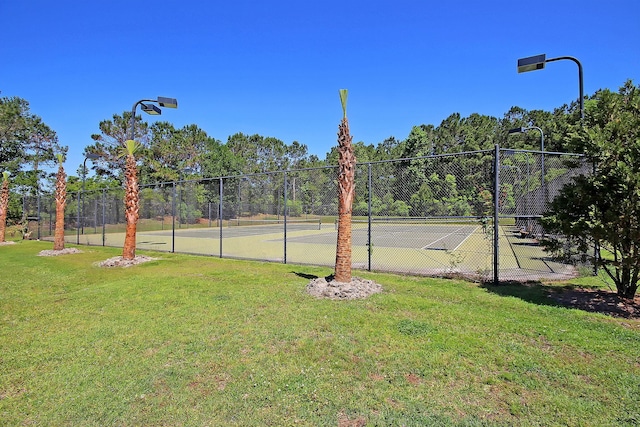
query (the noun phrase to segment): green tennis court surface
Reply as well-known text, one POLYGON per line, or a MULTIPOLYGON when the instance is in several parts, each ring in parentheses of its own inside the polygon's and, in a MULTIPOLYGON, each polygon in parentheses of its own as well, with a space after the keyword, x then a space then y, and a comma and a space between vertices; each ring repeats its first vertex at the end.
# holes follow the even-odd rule
MULTIPOLYGON (((492 227, 485 228, 479 220, 456 223, 420 223, 375 221, 371 223, 371 246, 368 239, 369 223, 355 221, 352 226, 352 260, 355 268, 433 275, 439 275, 444 273, 489 274, 493 265, 493 242, 492 227)), ((334 266, 337 231, 334 224, 294 222, 288 223, 285 242, 285 228, 282 222, 275 221, 270 223, 216 227, 182 228, 153 231, 139 230, 137 234, 137 248, 236 258, 251 259, 302 264, 334 266)), ((551 262, 540 246, 514 236, 509 227, 501 227, 498 238, 500 248, 499 267, 504 278, 551 278, 572 273, 564 265, 551 262)), ((109 246, 121 246, 124 240, 124 233, 108 233, 105 237, 105 244, 109 246)), ((101 235, 82 235, 82 244, 102 245, 101 235)))
MULTIPOLYGON (((377 223, 371 225, 371 242, 375 247, 406 248, 428 250, 447 250, 452 251, 456 250, 474 233, 479 231, 480 227, 476 225, 417 225, 395 224, 381 224, 377 223)), ((295 236, 288 239, 291 243, 325 244, 336 244, 337 232, 329 231, 321 234, 295 236)), ((369 228, 364 224, 358 224, 352 228, 352 244, 356 246, 368 245, 369 228)))

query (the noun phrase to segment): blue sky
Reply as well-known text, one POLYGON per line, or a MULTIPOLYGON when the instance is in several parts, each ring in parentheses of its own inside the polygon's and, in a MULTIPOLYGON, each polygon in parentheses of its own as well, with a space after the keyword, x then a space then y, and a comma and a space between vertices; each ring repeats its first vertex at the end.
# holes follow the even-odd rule
POLYGON ((349 89, 348 115, 354 140, 374 145, 391 136, 404 140, 414 125, 439 123, 455 111, 465 116, 475 112, 500 117, 513 106, 549 110, 579 98, 577 65, 570 61, 551 62, 543 71, 516 74, 517 58, 546 53, 548 57, 575 56, 584 67, 584 91, 588 95, 601 88, 616 90, 628 79, 640 84, 640 2, 635 0, 469 1, 368 0, 230 1, 158 0, 152 3, 127 0, 95 1, 0 0, 0 25, 3 35, 0 44, 0 96, 18 96, 30 101, 31 110, 57 132, 61 144, 69 146, 67 173, 74 174, 84 159, 82 153, 100 121, 129 110, 137 100, 162 96, 178 98, 178 110, 164 110, 161 117, 143 116, 146 121, 165 120, 179 127, 194 123, 222 142, 236 132, 276 137, 288 144, 295 141, 308 145, 310 153, 323 158, 335 143, 341 112, 338 89, 349 89))

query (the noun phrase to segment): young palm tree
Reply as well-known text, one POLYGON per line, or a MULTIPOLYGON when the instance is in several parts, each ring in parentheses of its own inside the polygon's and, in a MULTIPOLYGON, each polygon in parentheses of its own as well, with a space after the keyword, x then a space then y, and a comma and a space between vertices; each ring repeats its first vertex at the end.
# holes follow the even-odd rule
POLYGON ((356 159, 353 151, 352 142, 352 137, 349 130, 349 125, 346 113, 346 108, 348 92, 346 89, 340 89, 340 96, 343 112, 343 117, 339 126, 338 139, 338 151, 339 155, 338 164, 338 225, 336 257, 334 280, 341 282, 351 282, 351 263, 352 253, 351 230, 352 208, 355 192, 355 175, 356 159))
POLYGON ((56 209, 56 217, 54 237, 54 250, 61 250, 65 248, 64 233, 64 214, 66 202, 66 174, 63 165, 64 157, 61 153, 57 155, 58 163, 58 171, 56 177, 56 187, 55 191, 56 209))
POLYGON ((140 144, 132 140, 127 140, 125 144, 125 153, 126 157, 125 170, 125 195, 124 200, 125 204, 126 232, 123 248, 122 258, 126 260, 133 260, 135 257, 136 241, 136 228, 139 215, 139 192, 137 176, 137 168, 135 154, 140 149, 140 144))
POLYGON ((6 221, 8 209, 9 199, 9 173, 5 171, 3 175, 2 185, 0 189, 0 243, 5 242, 6 221))

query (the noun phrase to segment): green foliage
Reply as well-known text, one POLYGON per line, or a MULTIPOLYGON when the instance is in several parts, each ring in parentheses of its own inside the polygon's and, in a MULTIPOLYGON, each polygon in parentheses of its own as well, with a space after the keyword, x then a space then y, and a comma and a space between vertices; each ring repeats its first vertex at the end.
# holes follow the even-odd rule
POLYGON ((471 207, 466 196, 459 193, 458 189, 456 176, 449 174, 445 175, 444 179, 438 174, 434 172, 423 182, 417 192, 411 196, 410 203, 412 207, 411 213, 416 216, 465 216, 471 214, 471 207))
MULTIPOLYGON (((100 134, 94 134, 91 136, 95 143, 85 148, 85 153, 98 153, 101 157, 93 162, 93 167, 99 175, 114 178, 122 179, 124 164, 124 157, 122 151, 130 137, 131 115, 131 111, 122 113, 122 115, 114 114, 110 120, 104 120, 99 123, 100 134)), ((149 127, 147 123, 142 120, 141 116, 135 116, 134 121, 134 131, 133 140, 137 141, 141 146, 136 156, 143 151, 146 152, 149 146, 149 127)))
MULTIPOLYGON (((0 97, 0 169, 11 172, 14 185, 33 194, 40 188, 40 181, 43 177, 42 171, 47 166, 56 167, 56 153, 66 153, 67 147, 59 145, 56 133, 44 123, 40 117, 30 113, 29 104, 26 100, 16 97, 0 97)), ((53 172, 50 176, 56 175, 53 172)))
MULTIPOLYGON (((553 202, 551 211, 544 221, 548 229, 568 236, 570 243, 575 243, 579 251, 586 252, 588 247, 594 245, 606 249, 612 256, 600 256, 594 261, 603 267, 615 284, 620 295, 629 298, 634 296, 638 287, 638 276, 640 272, 640 171, 640 89, 629 81, 616 93, 606 90, 598 92, 589 104, 584 124, 572 127, 567 139, 568 145, 576 150, 583 151, 595 166, 594 174, 578 176, 570 185, 565 187, 553 202)), ((556 240, 549 243, 551 249, 557 250, 564 242, 556 240)))
POLYGON ((302 215, 303 211, 303 206, 301 201, 288 200, 287 203, 287 214, 293 217, 298 217, 302 215))

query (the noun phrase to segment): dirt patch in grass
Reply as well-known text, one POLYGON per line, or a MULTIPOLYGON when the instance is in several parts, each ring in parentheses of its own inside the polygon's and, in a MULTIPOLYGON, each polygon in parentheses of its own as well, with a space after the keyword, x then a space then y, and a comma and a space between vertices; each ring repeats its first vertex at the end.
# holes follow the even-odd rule
POLYGON ((553 293, 549 295, 553 300, 565 306, 591 312, 595 312, 617 317, 632 319, 640 319, 640 296, 636 296, 633 300, 620 298, 616 293, 610 291, 579 288, 578 289, 566 290, 557 293, 553 293))
POLYGON ((366 419, 362 417, 358 417, 354 419, 350 419, 349 417, 342 413, 338 415, 338 427, 365 427, 367 422, 366 419))

